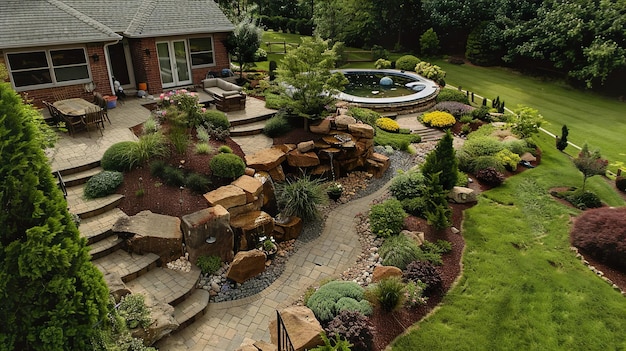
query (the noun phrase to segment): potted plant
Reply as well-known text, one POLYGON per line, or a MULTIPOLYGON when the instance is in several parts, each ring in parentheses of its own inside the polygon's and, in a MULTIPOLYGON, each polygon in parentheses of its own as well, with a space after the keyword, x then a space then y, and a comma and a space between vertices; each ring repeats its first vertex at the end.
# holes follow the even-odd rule
POLYGON ((277 246, 273 237, 261 237, 259 241, 258 249, 264 252, 266 255, 268 259, 272 259, 275 255, 277 252, 277 246))
POLYGON ((341 184, 336 182, 332 182, 327 189, 327 193, 330 199, 337 200, 340 198, 343 192, 343 188, 341 184))

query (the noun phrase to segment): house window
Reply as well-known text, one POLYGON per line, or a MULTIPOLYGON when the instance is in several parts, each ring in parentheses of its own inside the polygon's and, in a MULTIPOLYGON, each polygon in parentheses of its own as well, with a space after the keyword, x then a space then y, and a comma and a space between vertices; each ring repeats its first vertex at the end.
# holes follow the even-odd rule
POLYGON ((203 66, 214 65, 213 46, 212 37, 203 37, 201 38, 190 38, 189 43, 191 62, 192 66, 203 66))
POLYGON ((8 53, 7 57, 13 84, 18 88, 41 86, 53 86, 59 83, 71 82, 90 81, 88 62, 83 48, 73 49, 46 50, 22 53, 8 53))

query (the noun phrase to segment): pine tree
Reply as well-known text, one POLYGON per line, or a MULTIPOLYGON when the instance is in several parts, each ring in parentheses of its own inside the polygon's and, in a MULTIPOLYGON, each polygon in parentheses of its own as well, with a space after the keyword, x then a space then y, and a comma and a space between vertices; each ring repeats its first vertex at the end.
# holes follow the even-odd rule
POLYGON ((0 83, 0 177, 2 184, 0 191, 0 293, 2 299, 0 306, 0 348, 6 350, 90 350, 90 340, 96 329, 96 324, 105 317, 108 297, 108 290, 101 274, 90 261, 86 240, 80 237, 75 224, 67 210, 67 204, 55 183, 46 158, 41 148, 40 135, 33 123, 33 114, 40 113, 29 105, 25 105, 7 83, 0 83))
POLYGON ((442 186, 444 190, 451 190, 456 185, 458 176, 458 164, 453 145, 453 137, 449 129, 438 143, 434 150, 428 154, 424 163, 421 167, 422 173, 427 177, 429 177, 436 173, 440 173, 439 178, 439 182, 442 186))

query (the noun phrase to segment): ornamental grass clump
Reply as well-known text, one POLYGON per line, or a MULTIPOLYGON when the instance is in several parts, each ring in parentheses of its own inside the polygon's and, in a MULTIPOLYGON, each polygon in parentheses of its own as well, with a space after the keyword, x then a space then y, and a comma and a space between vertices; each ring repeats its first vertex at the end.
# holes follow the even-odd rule
POLYGON ((426 113, 422 115, 422 122, 428 126, 439 128, 446 128, 452 126, 456 123, 455 117, 451 114, 447 112, 441 111, 434 111, 432 112, 426 113))
POLYGON ((278 205, 282 210, 283 215, 288 216, 298 216, 305 222, 314 220, 320 217, 318 206, 326 203, 328 198, 324 187, 320 179, 311 179, 311 176, 306 175, 295 180, 288 179, 286 182, 276 184, 276 194, 278 205))
POLYGON ((112 145, 106 150, 102 157, 101 162, 101 167, 105 170, 114 171, 118 171, 123 172, 131 169, 132 165, 131 163, 133 150, 135 143, 134 141, 122 141, 124 142, 119 142, 112 145))
POLYGON ((332 281, 322 286, 310 296, 305 305, 312 310, 318 320, 323 323, 330 321, 342 311, 356 311, 369 316, 372 312, 372 308, 369 302, 365 299, 364 290, 360 285, 354 282, 342 281, 332 281))
POLYGON ((390 118, 386 117, 383 117, 376 120, 376 126, 385 131, 392 132, 398 132, 400 128, 398 122, 390 118))
POLYGON ((369 215, 370 227, 373 234, 384 238, 399 234, 403 227, 404 219, 407 215, 398 199, 389 199, 382 203, 372 206, 369 215))
POLYGON ((386 239, 379 250, 379 254, 382 260, 383 265, 388 266, 393 266, 404 270, 409 263, 417 260, 424 259, 424 253, 420 248, 416 242, 403 235, 397 235, 386 239))
POLYGON ((380 306, 381 309, 386 312, 391 312, 398 309, 403 305, 405 296, 404 293, 404 284, 400 277, 388 277, 390 278, 383 279, 377 283, 370 286, 367 291, 366 295, 369 301, 373 304, 380 306))

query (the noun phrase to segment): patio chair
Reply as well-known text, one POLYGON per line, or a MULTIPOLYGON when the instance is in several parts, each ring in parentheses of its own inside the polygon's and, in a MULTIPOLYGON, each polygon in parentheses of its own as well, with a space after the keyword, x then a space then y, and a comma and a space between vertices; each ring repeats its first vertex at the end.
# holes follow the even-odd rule
POLYGON ((103 96, 98 92, 93 91, 94 99, 94 104, 95 104, 101 108, 104 112, 102 117, 110 123, 108 124, 112 124, 110 119, 108 115, 108 110, 107 103, 103 96))
POLYGON ((102 137, 103 133, 102 130, 104 127, 104 118, 103 116, 104 110, 99 108, 87 111, 85 116, 81 117, 80 121, 84 125, 87 130, 88 134, 91 139, 89 130, 91 126, 95 126, 100 132, 102 137))
POLYGON ((47 109, 49 113, 52 120, 52 125, 58 125, 61 121, 62 119, 60 115, 61 113, 50 103, 44 100, 42 100, 42 102, 47 109))
POLYGON ((82 120, 82 118, 78 117, 68 116, 61 113, 56 107, 52 106, 57 112, 60 117, 60 120, 65 123, 65 126, 72 137, 74 136, 79 127, 83 125, 82 120))

